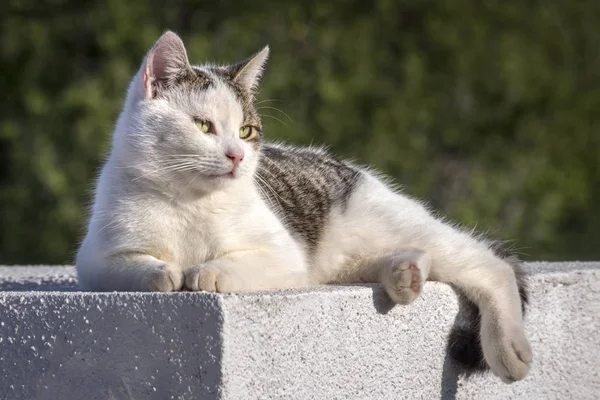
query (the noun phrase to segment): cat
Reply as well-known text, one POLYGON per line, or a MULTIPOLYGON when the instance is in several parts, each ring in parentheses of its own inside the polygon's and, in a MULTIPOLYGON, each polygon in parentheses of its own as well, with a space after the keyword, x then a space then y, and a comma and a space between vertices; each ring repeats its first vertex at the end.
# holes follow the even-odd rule
POLYGON ((474 307, 473 327, 451 332, 449 353, 458 361, 476 370, 488 368, 506 383, 525 378, 533 356, 524 332, 523 313, 527 298, 525 282, 517 262, 499 253, 492 243, 461 230, 433 216, 420 202, 401 193, 375 172, 340 159, 323 150, 264 143, 261 121, 254 104, 269 50, 268 46, 244 62, 229 66, 213 65, 191 66, 181 37, 167 30, 147 54, 129 86, 125 103, 114 130, 111 149, 98 180, 88 230, 75 259, 81 289, 99 291, 175 291, 242 292, 304 287, 332 283, 381 282, 394 303, 409 304, 420 294, 426 279, 449 283, 474 307))

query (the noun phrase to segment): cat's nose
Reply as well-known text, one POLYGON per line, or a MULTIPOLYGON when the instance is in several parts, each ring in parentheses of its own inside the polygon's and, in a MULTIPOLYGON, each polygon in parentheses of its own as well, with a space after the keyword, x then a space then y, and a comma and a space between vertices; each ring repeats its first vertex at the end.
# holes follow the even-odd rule
POLYGON ((229 158, 233 163, 233 169, 236 169, 239 163, 243 160, 244 156, 244 152, 243 149, 237 149, 235 150, 231 150, 226 153, 227 158, 229 158))

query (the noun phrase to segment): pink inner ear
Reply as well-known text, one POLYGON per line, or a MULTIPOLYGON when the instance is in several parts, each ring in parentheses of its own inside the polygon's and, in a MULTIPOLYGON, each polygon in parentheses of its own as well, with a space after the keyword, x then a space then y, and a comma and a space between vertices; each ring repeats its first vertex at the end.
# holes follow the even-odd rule
POLYGON ((189 64, 183 43, 179 37, 172 32, 166 32, 155 44, 149 53, 146 59, 146 63, 142 79, 147 96, 152 96, 152 88, 153 82, 159 81, 167 85, 171 78, 181 70, 187 68, 189 64))
POLYGON ((151 94, 151 88, 150 88, 152 81, 151 79, 153 75, 153 67, 155 48, 153 48, 149 53, 146 59, 146 64, 144 69, 143 80, 144 89, 146 89, 147 96, 151 94))

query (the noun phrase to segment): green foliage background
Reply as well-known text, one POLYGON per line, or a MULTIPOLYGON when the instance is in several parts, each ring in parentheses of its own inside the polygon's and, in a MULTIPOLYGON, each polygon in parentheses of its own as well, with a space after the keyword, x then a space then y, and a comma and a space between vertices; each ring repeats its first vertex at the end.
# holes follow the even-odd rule
POLYGON ((150 46, 167 27, 184 37, 192 63, 241 61, 268 42, 273 52, 258 100, 273 100, 262 103, 267 136, 301 144, 329 144, 336 153, 376 166, 403 184, 409 193, 426 199, 435 208, 467 226, 474 226, 503 239, 516 239, 515 245, 529 259, 600 259, 600 4, 597 0, 561 1, 450 0, 439 2, 412 0, 267 2, 263 0, 206 2, 186 1, 5 0, 0 7, 0 107, 0 263, 70 263, 84 229, 93 181, 107 149, 113 125, 130 79, 150 46))

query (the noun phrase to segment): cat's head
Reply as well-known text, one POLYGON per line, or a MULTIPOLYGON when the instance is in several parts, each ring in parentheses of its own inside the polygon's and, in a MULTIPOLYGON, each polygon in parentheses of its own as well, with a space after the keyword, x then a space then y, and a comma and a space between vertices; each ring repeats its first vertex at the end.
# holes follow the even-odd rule
POLYGON ((257 166, 262 134, 262 124, 254 105, 256 90, 270 50, 266 47, 249 59, 238 64, 227 66, 208 65, 192 66, 188 60, 186 49, 181 39, 174 32, 165 32, 146 56, 139 71, 130 86, 124 112, 119 120, 113 150, 119 153, 121 162, 137 179, 168 188, 187 189, 205 193, 221 189, 232 183, 252 176, 257 166))

